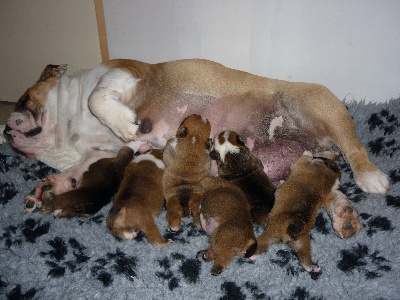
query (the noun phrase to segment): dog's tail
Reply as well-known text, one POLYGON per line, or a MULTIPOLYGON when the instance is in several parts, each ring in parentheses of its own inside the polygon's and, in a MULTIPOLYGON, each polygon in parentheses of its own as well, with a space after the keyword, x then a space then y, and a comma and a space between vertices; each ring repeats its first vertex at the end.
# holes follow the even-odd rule
POLYGON ((290 223, 287 228, 287 233, 293 240, 297 240, 297 239, 300 234, 304 229, 305 223, 300 219, 296 219, 290 223))

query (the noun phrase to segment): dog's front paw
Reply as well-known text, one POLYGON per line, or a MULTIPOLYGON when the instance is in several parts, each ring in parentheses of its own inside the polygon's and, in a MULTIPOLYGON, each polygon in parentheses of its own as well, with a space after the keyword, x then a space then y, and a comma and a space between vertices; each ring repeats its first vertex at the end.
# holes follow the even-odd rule
POLYGON ((387 175, 378 169, 376 171, 364 172, 357 174, 355 174, 355 180, 358 186, 365 192, 379 194, 386 194, 386 193, 390 187, 390 184, 387 175))
POLYGON ((114 133, 118 137, 125 142, 136 141, 138 137, 137 136, 138 130, 139 132, 140 122, 137 118, 134 112, 124 107, 124 108, 119 111, 111 116, 110 114, 105 121, 105 125, 109 127, 114 133))

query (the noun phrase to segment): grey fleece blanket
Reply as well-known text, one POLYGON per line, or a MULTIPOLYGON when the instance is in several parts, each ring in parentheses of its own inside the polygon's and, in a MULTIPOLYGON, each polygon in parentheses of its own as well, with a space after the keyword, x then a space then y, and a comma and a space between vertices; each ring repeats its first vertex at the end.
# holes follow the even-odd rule
MULTIPOLYGON (((165 210, 156 221, 163 234, 175 241, 164 248, 158 248, 149 244, 143 235, 132 241, 124 241, 114 238, 107 230, 105 221, 110 205, 106 206, 97 214, 89 218, 54 219, 51 215, 23 214, 24 198, 45 176, 58 171, 37 160, 18 157, 7 144, 0 145, 0 299, 234 299, 400 299, 400 232, 398 223, 400 219, 400 98, 382 104, 346 103, 354 120, 359 138, 369 151, 371 158, 390 178, 392 187, 387 195, 375 195, 363 193, 355 184, 349 167, 342 161, 342 190, 351 200, 360 213, 360 218, 363 228, 357 235, 347 239, 338 238, 332 228, 330 219, 325 211, 319 211, 315 228, 311 231, 313 259, 323 268, 320 275, 311 275, 302 269, 292 251, 283 245, 275 245, 263 256, 252 264, 239 257, 219 277, 210 276, 211 264, 195 260, 196 251, 207 248, 209 238, 200 230, 193 227, 189 220, 184 220, 183 230, 174 236, 166 234, 165 210)), ((261 234, 262 228, 256 226, 255 231, 257 235, 261 234)))

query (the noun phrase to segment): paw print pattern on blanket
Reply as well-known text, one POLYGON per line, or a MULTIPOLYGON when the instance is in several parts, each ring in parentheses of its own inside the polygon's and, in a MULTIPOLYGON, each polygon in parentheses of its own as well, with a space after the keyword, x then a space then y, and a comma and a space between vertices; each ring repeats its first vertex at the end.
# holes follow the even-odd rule
POLYGON ((157 261, 161 270, 156 272, 156 276, 168 282, 168 288, 172 291, 180 286, 180 281, 183 276, 186 282, 192 284, 196 284, 199 280, 200 273, 201 269, 201 263, 197 259, 191 258, 187 258, 182 254, 178 253, 174 253, 169 257, 165 257, 157 261))
POLYGON ((324 234, 324 235, 332 233, 332 229, 331 222, 327 214, 321 212, 317 215, 314 229, 318 232, 324 234))
POLYGON ((127 255, 119 249, 117 247, 115 253, 107 253, 105 258, 100 258, 95 261, 96 265, 91 268, 91 272, 94 277, 98 280, 102 282, 104 287, 110 286, 113 281, 113 275, 124 275, 129 281, 133 281, 136 276, 137 276, 136 272, 137 264, 138 260, 136 256, 131 256, 127 255))
POLYGON ((382 131, 383 131, 384 135, 390 134, 394 132, 399 126, 398 118, 394 115, 390 113, 388 109, 383 109, 378 113, 372 113, 367 122, 369 126, 369 130, 372 131, 376 129, 376 128, 382 131))
POLYGON ((64 276, 67 268, 73 273, 77 271, 81 270, 81 264, 86 262, 91 258, 84 253, 85 247, 79 243, 76 239, 72 238, 68 239, 68 245, 61 237, 57 237, 47 242, 51 247, 52 249, 48 251, 42 251, 39 255, 45 258, 49 258, 45 262, 50 268, 48 276, 57 278, 64 276), (69 253, 68 248, 72 248, 72 252, 73 258, 66 260, 69 253))
POLYGON ((18 194, 18 191, 14 185, 14 184, 6 182, 4 183, 0 182, 0 204, 4 204, 3 205, 7 203, 18 194))
POLYGON ((7 294, 7 299, 22 299, 26 300, 30 299, 34 299, 35 296, 38 291, 38 289, 36 288, 31 288, 23 293, 21 285, 17 285, 8 293, 7 294))
POLYGON ((341 258, 337 264, 337 267, 342 271, 349 275, 352 275, 354 270, 357 270, 364 275, 366 279, 372 279, 383 276, 385 272, 391 271, 392 267, 388 264, 391 262, 384 257, 379 255, 381 253, 378 250, 371 253, 367 245, 365 245, 358 243, 357 245, 352 247, 351 249, 341 250, 341 258))
POLYGON ((392 231, 394 228, 391 221, 385 217, 379 216, 374 216, 374 218, 371 214, 363 213, 359 215, 364 220, 368 220, 367 222, 362 225, 366 228, 367 234, 369 236, 373 236, 376 232, 381 231, 392 231))
POLYGON ((5 245, 9 248, 13 245, 20 245, 25 242, 35 243, 37 238, 48 233, 50 228, 50 222, 43 222, 40 220, 36 220, 31 218, 27 218, 24 222, 17 225, 18 226, 11 225, 3 228, 4 232, 0 239, 5 241, 5 245))

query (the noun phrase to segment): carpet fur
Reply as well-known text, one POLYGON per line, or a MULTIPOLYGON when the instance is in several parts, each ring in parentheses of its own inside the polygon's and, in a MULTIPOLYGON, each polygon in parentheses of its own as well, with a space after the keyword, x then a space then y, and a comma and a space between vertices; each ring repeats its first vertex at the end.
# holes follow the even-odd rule
MULTIPOLYGON (((348 196, 360 213, 360 218, 363 228, 356 236, 346 239, 338 238, 332 228, 330 219, 325 211, 320 210, 312 235, 313 259, 322 267, 322 275, 311 275, 302 269, 292 251, 282 245, 273 245, 266 254, 253 263, 247 263, 241 258, 236 258, 226 271, 216 278, 210 275, 211 263, 200 262, 195 259, 196 252, 207 247, 208 239, 201 230, 195 229, 188 220, 184 220, 183 231, 173 236, 166 233, 165 210, 156 221, 163 234, 175 241, 161 249, 147 243, 146 238, 141 234, 135 241, 124 241, 114 238, 107 230, 105 222, 110 204, 91 218, 54 219, 51 215, 23 214, 24 198, 45 176, 58 171, 37 160, 18 157, 6 143, 0 146, 0 299, 264 299, 398 299, 400 292, 400 231, 397 223, 400 219, 400 98, 379 104, 346 103, 355 123, 359 138, 369 151, 371 158, 390 178, 392 187, 387 195, 366 194, 356 187, 349 167, 342 161, 342 179, 341 190, 348 196)), ((256 236, 262 233, 262 227, 255 227, 256 236)))

